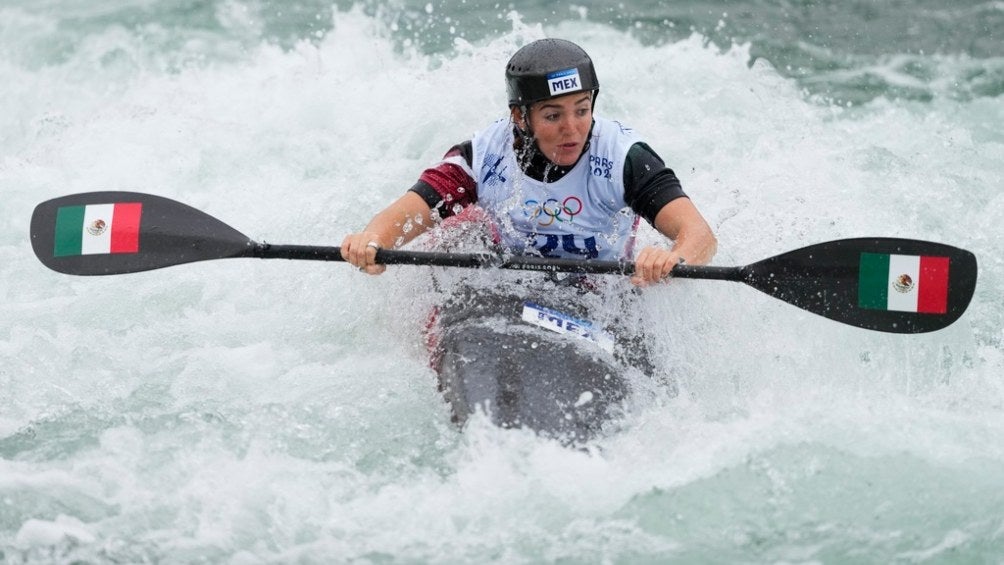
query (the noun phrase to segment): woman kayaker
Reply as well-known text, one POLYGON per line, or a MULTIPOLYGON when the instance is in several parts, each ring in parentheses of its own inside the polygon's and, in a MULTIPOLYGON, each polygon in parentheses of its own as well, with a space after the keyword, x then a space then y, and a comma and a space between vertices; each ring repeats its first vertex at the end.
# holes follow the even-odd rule
POLYGON ((399 247, 473 204, 486 212, 500 243, 512 253, 613 260, 630 258, 640 216, 673 242, 671 246, 647 246, 637 254, 632 282, 640 287, 666 279, 676 263, 705 264, 713 257, 718 243, 708 224, 684 192, 676 175, 632 129, 618 122, 593 116, 599 84, 592 60, 580 46, 562 39, 540 39, 520 48, 509 61, 505 72, 510 114, 450 149, 439 163, 424 171, 417 182, 402 196, 373 217, 363 231, 346 236, 341 246, 342 257, 368 274, 381 274, 386 267, 375 263, 376 249, 399 247))

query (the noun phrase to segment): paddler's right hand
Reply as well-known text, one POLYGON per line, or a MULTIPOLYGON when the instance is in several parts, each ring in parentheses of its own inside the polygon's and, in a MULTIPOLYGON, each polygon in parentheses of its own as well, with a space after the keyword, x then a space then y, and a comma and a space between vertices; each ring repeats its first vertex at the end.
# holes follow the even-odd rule
POLYGON ((340 250, 342 257, 361 271, 371 275, 380 275, 386 270, 386 266, 376 263, 376 251, 385 246, 379 234, 365 231, 346 236, 342 243, 340 250))

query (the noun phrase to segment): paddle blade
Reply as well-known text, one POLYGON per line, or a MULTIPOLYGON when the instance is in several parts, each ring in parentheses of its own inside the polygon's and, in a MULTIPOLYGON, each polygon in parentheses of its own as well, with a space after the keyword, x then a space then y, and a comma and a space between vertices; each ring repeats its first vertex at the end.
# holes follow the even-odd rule
POLYGON ((976 257, 968 251, 939 243, 893 238, 861 238, 832 241, 799 249, 743 267, 744 282, 770 295, 804 309, 837 321, 868 329, 896 333, 922 333, 942 329, 957 320, 965 311, 974 293, 977 276, 976 257))
POLYGON ((135 192, 93 192, 65 196, 43 202, 34 209, 30 227, 30 235, 34 253, 44 265, 60 273, 76 275, 106 275, 137 272, 204 260, 250 255, 254 244, 247 237, 205 213, 167 198, 135 192))

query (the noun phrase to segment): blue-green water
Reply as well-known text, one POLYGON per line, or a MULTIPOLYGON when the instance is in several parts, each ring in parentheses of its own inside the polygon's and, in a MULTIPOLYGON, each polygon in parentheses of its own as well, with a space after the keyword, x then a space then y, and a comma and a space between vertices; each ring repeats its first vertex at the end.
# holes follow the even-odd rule
POLYGON ((348 2, 6 0, 0 11, 0 562, 18 563, 653 562, 999 563, 1004 556, 1004 266, 1004 4, 991 2, 578 2, 348 2), (260 240, 334 245, 405 188, 449 146, 504 113, 503 64, 518 45, 543 36, 570 37, 594 55, 603 87, 597 112, 634 125, 671 165, 720 238, 720 265, 743 264, 818 241, 872 234, 930 239, 973 250, 981 264, 977 295, 963 319, 941 332, 915 336, 874 333, 827 321, 733 283, 679 281, 644 293, 662 368, 680 380, 680 396, 642 382, 623 426, 587 453, 475 421, 461 433, 453 427, 425 362, 419 329, 434 298, 425 269, 400 267, 370 279, 340 265, 225 260, 119 277, 73 278, 47 271, 32 255, 27 236, 31 209, 40 201, 67 193, 114 189, 151 192, 188 202, 260 240))

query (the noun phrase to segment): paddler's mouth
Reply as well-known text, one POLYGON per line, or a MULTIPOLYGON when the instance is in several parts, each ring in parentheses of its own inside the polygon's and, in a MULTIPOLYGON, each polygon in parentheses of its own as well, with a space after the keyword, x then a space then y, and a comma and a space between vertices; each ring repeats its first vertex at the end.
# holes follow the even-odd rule
POLYGON ((581 155, 583 144, 575 141, 571 141, 557 144, 554 147, 553 155, 550 156, 550 160, 556 164, 562 166, 569 166, 575 163, 581 155))

